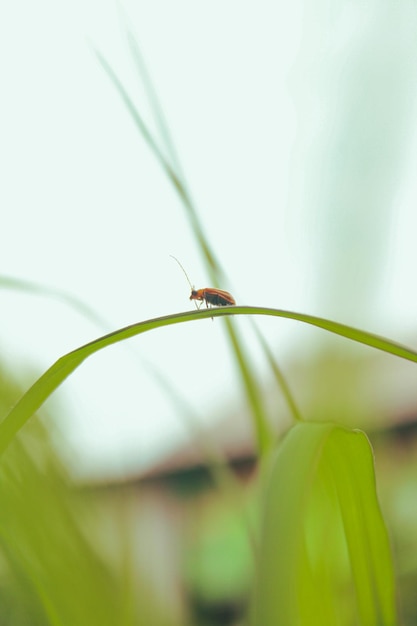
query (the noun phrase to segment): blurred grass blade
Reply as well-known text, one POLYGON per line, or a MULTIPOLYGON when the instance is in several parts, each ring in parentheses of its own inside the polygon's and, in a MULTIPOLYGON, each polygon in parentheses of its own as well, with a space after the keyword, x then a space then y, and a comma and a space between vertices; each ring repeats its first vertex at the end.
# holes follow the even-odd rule
POLYGON ((312 481, 312 470, 319 456, 323 440, 332 430, 333 425, 319 426, 314 425, 306 437, 304 433, 311 424, 300 424, 292 428, 279 446, 277 455, 274 461, 263 508, 264 521, 262 526, 257 579, 254 600, 254 626, 263 626, 267 624, 281 626, 305 626, 300 621, 300 600, 299 596, 300 576, 307 576, 308 570, 301 566, 307 562, 302 557, 304 541, 304 522, 306 505, 312 481))
MULTIPOLYGON (((198 243, 207 267, 209 275, 214 287, 219 287, 220 279, 225 276, 220 264, 216 258, 205 234, 190 194, 185 184, 184 176, 179 168, 179 160, 171 144, 169 130, 163 117, 160 113, 160 106, 155 110, 156 95, 146 73, 145 78, 145 83, 151 103, 154 107, 156 119, 163 137, 168 138, 167 150, 171 154, 172 162, 167 159, 156 141, 120 80, 108 62, 98 50, 94 50, 98 60, 115 87, 137 127, 154 154, 179 195, 187 214, 194 235, 198 243)), ((228 338, 233 350, 246 396, 252 415, 254 424, 258 450, 261 455, 268 450, 272 442, 271 430, 268 420, 261 390, 242 342, 231 323, 227 323, 226 327, 228 338)), ((133 37, 129 31, 128 37, 131 50, 133 49, 133 56, 139 70, 144 66, 138 47, 134 48, 133 37)))
POLYGON ((256 324, 253 324, 253 328, 258 339, 263 349, 274 376, 277 384, 288 406, 293 419, 297 422, 303 421, 303 418, 287 381, 272 352, 268 344, 259 330, 256 324))
POLYGON ((357 431, 352 432, 336 429, 326 449, 326 459, 337 477, 336 486, 350 558, 362 624, 379 624, 390 625, 395 623, 394 583, 388 538, 379 508, 376 491, 372 449, 364 433, 357 431))
POLYGON ((176 172, 179 180, 180 178, 185 188, 185 178, 182 172, 182 168, 175 144, 172 138, 170 129, 162 108, 160 101, 145 62, 136 37, 133 32, 130 21, 123 7, 118 3, 119 13, 130 51, 138 76, 142 80, 161 138, 161 140, 165 147, 173 168, 176 172))
POLYGON ((93 47, 93 52, 107 75, 113 84, 131 116, 135 124, 151 150, 173 183, 176 188, 179 184, 169 162, 163 154, 149 129, 133 102, 131 98, 113 69, 100 51, 93 47))
POLYGON ((177 411, 192 437, 195 446, 200 452, 202 457, 201 462, 207 467, 208 471, 219 490, 237 500, 239 496, 239 483, 234 473, 230 467, 225 453, 212 435, 212 432, 199 420, 194 411, 185 398, 180 395, 178 391, 166 377, 162 374, 160 370, 156 370, 152 364, 148 363, 145 365, 164 393, 170 400, 172 405, 177 408, 177 411))
POLYGON ((104 330, 111 328, 111 324, 92 308, 80 299, 65 291, 15 277, 0 275, 0 289, 5 289, 24 292, 31 294, 55 299, 60 301, 77 311, 82 315, 92 321, 104 330))
MULTIPOLYGON (((103 531, 103 509, 98 505, 98 492, 74 489, 54 450, 49 433, 39 420, 34 419, 27 430, 18 437, 0 466, 0 559, 1 563, 0 622, 2 626, 146 626, 172 626, 173 622, 169 616, 162 617, 163 607, 146 579, 135 570, 134 560, 135 550, 129 549, 129 561, 116 548, 131 541, 132 536, 124 523, 116 538, 103 531), (119 574, 123 565, 123 577, 119 574)), ((124 520, 124 511, 128 506, 125 495, 116 507, 118 524, 124 520)), ((104 518, 110 513, 106 506, 104 518)))
POLYGON ((226 320, 229 339, 231 344, 240 373, 244 391, 251 410, 256 443, 256 449, 261 457, 265 455, 272 449, 274 441, 274 434, 269 421, 266 415, 262 393, 250 365, 251 362, 243 343, 239 337, 237 328, 231 325, 230 320, 226 320))
MULTIPOLYGON (((138 73, 144 84, 165 149, 169 155, 172 169, 175 173, 175 184, 192 220, 193 231, 205 253, 204 256, 213 285, 218 286, 221 278, 225 276, 224 272, 209 246, 208 240, 203 231, 196 209, 186 182, 179 156, 175 147, 168 124, 136 38, 133 33, 126 15, 120 6, 125 31, 130 51, 138 73)), ((242 339, 238 335, 237 330, 228 322, 226 326, 229 340, 231 344, 239 370, 245 393, 252 411, 257 448, 262 456, 273 446, 273 433, 266 416, 261 393, 255 376, 250 367, 250 359, 246 352, 242 339)))
POLYGON ((279 447, 272 469, 264 504, 264 518, 261 540, 258 576, 254 600, 254 626, 273 624, 288 626, 348 626, 353 623, 363 626, 393 626, 396 622, 393 570, 387 534, 377 500, 371 447, 365 435, 358 431, 350 431, 329 423, 321 424, 303 423, 292 428, 279 447), (340 545, 341 540, 347 544, 348 565, 347 569, 340 545), (346 600, 350 598, 347 611, 336 611, 346 600))
POLYGON ((205 236, 201 225, 194 209, 193 203, 187 190, 182 182, 181 177, 166 157, 137 109, 128 93, 115 72, 104 56, 97 49, 93 48, 94 53, 105 72, 113 84, 126 107, 140 133, 159 162, 165 173, 173 185, 184 205, 194 233, 206 259, 208 259, 211 268, 217 268, 218 264, 205 236))
POLYGON ((0 453, 6 449, 18 431, 60 384, 87 358, 96 352, 111 345, 148 331, 173 324, 210 318, 234 315, 249 315, 254 314, 288 318, 309 323, 346 337, 412 361, 417 362, 417 352, 406 347, 376 335, 317 317, 276 309, 256 307, 243 307, 234 306, 185 312, 152 319, 134 324, 105 335, 67 354, 56 361, 34 384, 23 396, 0 424, 0 453))

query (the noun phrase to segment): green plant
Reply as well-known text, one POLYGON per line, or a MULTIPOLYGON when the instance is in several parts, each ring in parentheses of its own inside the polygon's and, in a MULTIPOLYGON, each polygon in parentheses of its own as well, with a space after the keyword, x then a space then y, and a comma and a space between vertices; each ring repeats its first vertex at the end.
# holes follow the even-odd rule
MULTIPOLYGON (((291 409, 295 423, 281 442, 276 442, 252 360, 233 322, 233 316, 273 316, 308 324, 416 363, 417 352, 382 337, 332 321, 304 314, 268 308, 236 306, 174 314, 138 323, 103 336, 65 355, 49 368, 21 398, 0 424, 0 451, 2 455, 0 535, 5 568, 17 584, 28 605, 16 618, 31 616, 31 624, 167 624, 171 621, 152 608, 144 594, 136 610, 131 607, 132 596, 115 583, 106 565, 85 540, 74 515, 75 508, 65 487, 66 480, 45 453, 40 466, 33 458, 33 439, 22 443, 18 434, 32 416, 76 368, 97 351, 145 332, 174 324, 223 317, 252 416, 261 470, 261 527, 255 546, 255 577, 249 618, 254 626, 351 626, 392 626, 397 623, 393 569, 387 534, 378 503, 371 446, 364 432, 344 428, 337 424, 337 414, 332 422, 308 422, 304 420, 268 345, 259 337, 276 379, 291 409), (68 569, 83 571, 88 585, 74 585, 68 569), (42 464, 47 459, 48 472, 42 464)), ((153 103, 160 140, 152 135, 123 85, 105 58, 97 51, 97 58, 116 88, 139 131, 157 158, 180 198, 214 286, 225 280, 225 274, 204 232, 154 91, 145 69, 134 37, 127 26, 128 43, 153 103)), ((17 623, 11 607, 9 624, 17 623)), ((28 287, 17 283, 11 286, 28 287)))
MULTIPOLYGON (((257 582, 254 598, 254 624, 349 624, 351 617, 338 614, 339 592, 354 597, 357 610, 352 613, 361 625, 391 625, 396 623, 392 566, 385 527, 379 509, 376 495, 371 447, 363 433, 347 430, 330 423, 300 423, 291 429, 277 449, 262 506, 264 520, 260 540, 257 582), (329 565, 328 558, 321 560, 322 552, 310 535, 323 523, 331 519, 331 533, 336 535, 333 562, 329 565), (339 553, 347 553, 350 573, 346 576, 347 582, 338 589, 343 561, 339 561, 339 553), (316 593, 320 581, 320 594, 316 593)), ((186 312, 138 323, 99 338, 62 357, 30 388, 0 424, 0 450, 4 453, 20 429, 51 394, 86 358, 114 343, 163 326, 213 317, 240 315, 266 315, 294 319, 308 323, 412 361, 417 362, 417 352, 378 336, 327 320, 290 312, 252 307, 226 307, 221 309, 186 312)), ((329 535, 321 534, 324 555, 329 535)))

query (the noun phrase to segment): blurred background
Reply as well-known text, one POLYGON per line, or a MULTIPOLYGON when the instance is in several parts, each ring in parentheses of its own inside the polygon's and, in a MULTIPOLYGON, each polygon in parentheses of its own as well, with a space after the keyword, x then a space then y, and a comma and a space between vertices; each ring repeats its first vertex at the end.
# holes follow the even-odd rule
MULTIPOLYGON (((0 324, 3 416, 29 386, 60 356, 108 331, 145 319, 190 309, 189 286, 171 254, 179 258, 196 288, 210 286, 200 252, 178 196, 138 131, 94 53, 96 48, 109 60, 152 132, 156 133, 155 108, 133 62, 126 35, 126 19, 136 37, 163 108, 206 234, 226 271, 228 288, 240 304, 269 306, 319 315, 390 337, 411 347, 417 345, 416 250, 416 10, 413 2, 315 2, 300 0, 281 7, 275 2, 128 2, 60 1, 20 2, 0 6, 0 68, 2 79, 0 127, 0 201, 3 217, 0 324), (67 294, 99 315, 100 322, 68 303, 67 294)), ((125 623, 140 623, 126 588, 141 588, 140 606, 150 605, 147 623, 238 624, 245 610, 253 566, 245 519, 256 525, 256 460, 249 414, 232 357, 225 344, 222 319, 181 324, 144 335, 96 354, 74 373, 46 404, 40 421, 34 421, 8 455, 2 478, 10 515, 4 558, 1 588, 13 626, 38 614, 36 624, 53 623, 53 615, 67 615, 67 623, 84 623, 61 599, 54 608, 34 608, 33 592, 17 616, 13 596, 26 582, 29 561, 33 580, 65 582, 68 571, 26 556, 48 541, 62 549, 70 537, 89 558, 77 563, 68 551, 73 571, 92 569, 97 599, 113 588, 115 614, 120 620, 119 603, 126 608, 125 623), (207 436, 230 465, 233 499, 218 489, 198 443, 207 436), (39 496, 32 507, 13 490, 16 484, 39 496), (43 536, 54 510, 56 535, 43 536), (41 529, 29 535, 34 510, 41 529), (14 516, 21 505, 22 526, 15 530, 14 516), (166 609, 157 615, 161 597, 166 609)), ((257 324, 286 375, 302 414, 311 419, 330 419, 367 430, 374 445, 381 503, 392 538, 404 624, 417 623, 411 596, 417 580, 417 463, 416 459, 417 403, 415 366, 288 320, 260 319, 257 324)), ((247 319, 235 320, 246 342, 277 432, 287 428, 290 416, 247 319)))

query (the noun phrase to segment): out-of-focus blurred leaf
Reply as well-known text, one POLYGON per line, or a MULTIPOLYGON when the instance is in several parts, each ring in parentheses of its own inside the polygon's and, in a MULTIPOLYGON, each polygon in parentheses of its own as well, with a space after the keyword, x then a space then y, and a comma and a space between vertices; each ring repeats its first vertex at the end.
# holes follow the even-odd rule
POLYGON ((103 532, 105 525, 95 509, 95 496, 93 492, 87 497, 73 487, 52 448, 47 431, 38 420, 33 420, 27 430, 16 438, 0 466, 0 622, 2 626, 71 626, 75 625, 104 626, 173 626, 173 618, 157 600, 147 581, 139 579, 130 550, 128 555, 114 555, 114 546, 120 543, 118 536, 112 537, 103 532))
POLYGON ((31 281, 9 276, 0 275, 0 289, 5 289, 9 290, 25 292, 32 295, 37 295, 58 300, 69 306, 88 319, 92 321, 104 330, 111 327, 110 323, 103 318, 100 314, 80 299, 65 291, 31 281))
POLYGON ((372 451, 365 435, 359 431, 350 431, 330 423, 316 424, 297 424, 287 435, 278 449, 273 465, 265 498, 257 581, 254 599, 253 622, 255 626, 348 626, 353 623, 362 626, 393 626, 396 622, 393 574, 388 538, 376 496, 372 451))
POLYGON ((34 437, 30 439, 32 454, 28 453, 24 446, 16 442, 0 469, 0 550, 4 555, 9 570, 8 577, 9 584, 18 588, 18 602, 10 602, 10 593, 3 593, 3 603, 10 603, 9 610, 12 624, 19 623, 12 616, 20 616, 24 624, 28 618, 33 618, 33 623, 57 625, 83 623, 111 625, 118 619, 116 582, 101 560, 83 536, 74 517, 76 508, 72 509, 69 491, 58 472, 51 455, 44 456, 45 450, 34 437), (19 605, 21 601, 26 604, 25 611, 19 605))
POLYGON ((169 325, 199 319, 219 317, 229 315, 263 315, 288 318, 304 322, 327 330, 353 340, 401 357, 417 363, 417 352, 387 339, 339 323, 308 315, 270 308, 233 306, 180 313, 156 318, 128 326, 101 337, 63 356, 44 373, 25 394, 0 424, 0 453, 5 450, 18 431, 32 415, 64 380, 87 358, 96 352, 104 348, 147 331, 169 325))
POLYGON ((325 461, 332 470, 343 521, 343 526, 347 542, 359 611, 363 624, 379 624, 390 625, 395 623, 394 585, 389 543, 387 534, 380 511, 377 497, 372 449, 366 436, 360 431, 349 432, 339 428, 334 430, 325 449, 325 461))

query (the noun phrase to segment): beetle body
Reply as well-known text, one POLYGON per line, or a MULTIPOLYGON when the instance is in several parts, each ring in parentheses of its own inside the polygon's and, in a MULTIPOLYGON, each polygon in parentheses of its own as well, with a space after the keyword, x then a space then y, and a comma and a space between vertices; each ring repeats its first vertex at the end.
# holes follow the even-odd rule
POLYGON ((192 289, 190 297, 190 300, 197 300, 201 302, 205 301, 207 307, 212 306, 227 306, 236 304, 235 300, 229 292, 222 290, 214 288, 204 288, 198 290, 192 289))

